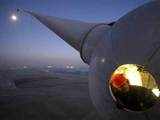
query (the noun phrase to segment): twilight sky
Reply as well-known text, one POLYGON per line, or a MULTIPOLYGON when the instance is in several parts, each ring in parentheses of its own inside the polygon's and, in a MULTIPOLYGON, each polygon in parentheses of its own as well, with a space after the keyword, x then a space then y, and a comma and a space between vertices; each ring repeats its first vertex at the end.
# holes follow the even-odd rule
POLYGON ((84 65, 81 60, 77 51, 72 48, 62 40, 56 35, 41 24, 35 19, 27 15, 18 14, 19 20, 15 22, 11 21, 10 17, 12 13, 16 13, 16 8, 21 8, 41 13, 48 15, 60 17, 65 18, 80 20, 90 22, 108 22, 115 21, 128 12, 137 7, 151 0, 0 0, 0 27, 1 25, 0 34, 0 64, 30 64, 62 64, 66 65, 67 64, 71 64, 84 65))

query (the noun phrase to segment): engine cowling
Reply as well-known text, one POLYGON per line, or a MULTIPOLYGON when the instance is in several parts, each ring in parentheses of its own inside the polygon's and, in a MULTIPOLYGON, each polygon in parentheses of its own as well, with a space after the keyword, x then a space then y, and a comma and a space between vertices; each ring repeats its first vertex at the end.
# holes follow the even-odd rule
POLYGON ((81 56, 82 60, 90 66, 89 79, 89 90, 92 101, 95 106, 101 115, 108 120, 112 119, 113 120, 121 119, 126 120, 126 119, 135 120, 146 120, 150 119, 157 120, 160 118, 159 88, 160 54, 160 15, 158 11, 160 11, 160 2, 156 1, 153 1, 142 6, 136 9, 119 19, 116 23, 112 24, 102 23, 87 23, 79 21, 70 20, 62 19, 55 17, 46 16, 32 12, 22 10, 28 13, 35 17, 43 24, 58 35, 74 48, 79 51, 81 56))
POLYGON ((156 12, 160 10, 160 2, 156 1, 157 2, 151 2, 140 7, 126 15, 117 21, 108 31, 107 36, 105 40, 101 39, 101 43, 98 44, 95 49, 94 54, 92 54, 92 60, 90 64, 91 68, 90 77, 90 92, 93 102, 97 108, 100 112, 106 118, 115 120, 118 119, 128 119, 132 120, 143 119, 151 119, 158 120, 160 111, 159 96, 159 76, 158 71, 160 71, 159 62, 160 58, 159 54, 159 50, 160 26, 159 28, 160 15, 156 12), (123 73, 125 70, 118 73, 116 69, 120 67, 129 71, 129 68, 124 65, 130 65, 131 71, 128 76, 132 77, 134 81, 133 81, 126 77, 125 73, 123 73), (137 80, 135 79, 139 79, 137 83, 133 83, 137 80), (138 73, 140 78, 136 78, 138 73), (150 77, 149 81, 147 77, 150 77), (131 112, 125 112, 129 110, 131 112), (144 85, 147 83, 149 85, 144 85), (141 72, 138 70, 142 70, 141 72))

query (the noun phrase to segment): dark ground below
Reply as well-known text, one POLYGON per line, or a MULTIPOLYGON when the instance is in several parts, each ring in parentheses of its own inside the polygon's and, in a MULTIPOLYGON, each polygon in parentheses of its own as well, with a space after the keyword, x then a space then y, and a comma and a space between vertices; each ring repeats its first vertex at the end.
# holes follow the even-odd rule
POLYGON ((87 76, 69 75, 57 74, 59 75, 49 76, 40 76, 17 79, 15 82, 17 88, 16 89, 6 90, 0 90, 0 120, 100 120, 100 118, 92 104, 89 96, 88 89, 88 83, 87 76))

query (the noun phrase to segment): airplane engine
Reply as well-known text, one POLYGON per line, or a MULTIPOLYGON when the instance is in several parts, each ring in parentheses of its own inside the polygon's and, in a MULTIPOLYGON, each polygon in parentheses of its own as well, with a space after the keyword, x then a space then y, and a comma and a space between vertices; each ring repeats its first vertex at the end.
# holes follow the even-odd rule
POLYGON ((85 22, 69 20, 46 16, 32 12, 21 10, 30 14, 36 18, 43 24, 58 35, 73 47, 80 52, 81 57, 84 62, 90 66, 89 79, 89 90, 92 101, 95 106, 101 115, 103 117, 107 120, 115 120, 119 119, 128 120, 158 120, 160 117, 160 105, 159 100, 160 92, 159 88, 160 80, 159 82, 160 60, 160 13, 159 15, 160 7, 160 1, 153 1, 139 7, 132 11, 127 14, 114 23, 85 23, 85 22))
MULTIPOLYGON (((159 61, 160 59, 159 55, 160 29, 159 24, 160 18, 160 14, 156 11, 160 11, 160 2, 156 1, 157 2, 151 2, 140 7, 134 10, 118 20, 113 26, 107 30, 105 34, 105 38, 97 36, 97 40, 100 41, 96 46, 92 55, 90 64, 90 68, 89 83, 90 93, 93 103, 97 108, 102 115, 106 118, 115 120, 118 119, 128 119, 132 120, 147 119, 158 120, 160 111, 159 96, 160 95, 159 88, 159 77, 160 65, 159 61)), ((91 41, 91 39, 86 41, 91 41)))

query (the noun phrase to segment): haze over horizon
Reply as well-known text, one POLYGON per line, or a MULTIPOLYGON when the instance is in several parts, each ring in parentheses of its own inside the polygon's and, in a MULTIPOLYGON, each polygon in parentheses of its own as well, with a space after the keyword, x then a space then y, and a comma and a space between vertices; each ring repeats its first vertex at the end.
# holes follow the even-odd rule
POLYGON ((15 22, 11 21, 10 16, 14 13, 17 8, 21 8, 33 11, 47 15, 55 16, 59 17, 64 18, 79 20, 90 22, 110 22, 118 20, 122 16, 139 6, 151 0, 136 0, 132 1, 124 0, 119 1, 115 0, 88 0, 84 1, 80 0, 64 0, 47 0, 43 1, 39 0, 11 0, 13 1, 7 0, 0 0, 0 25, 2 29, 0 29, 0 49, 1 47, 0 54, 0 66, 11 65, 21 65, 25 64, 30 65, 35 65, 52 64, 59 65, 74 64, 80 66, 86 66, 81 59, 78 52, 62 40, 55 34, 49 30, 39 22, 31 16, 27 15, 18 14, 18 20, 15 22))

